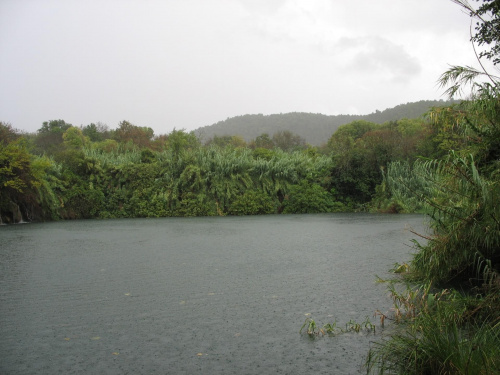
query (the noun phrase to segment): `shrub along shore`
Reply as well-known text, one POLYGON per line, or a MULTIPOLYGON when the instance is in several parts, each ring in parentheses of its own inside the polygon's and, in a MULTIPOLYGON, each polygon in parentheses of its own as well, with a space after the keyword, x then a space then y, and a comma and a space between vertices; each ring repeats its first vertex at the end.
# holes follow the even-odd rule
POLYGON ((193 134, 177 129, 166 135, 155 136, 150 128, 137 126, 124 121, 113 131, 101 124, 75 127, 62 120, 47 121, 35 134, 22 134, 9 124, 0 123, 1 146, 0 161, 0 180, 1 184, 0 215, 3 223, 65 219, 184 216, 241 215, 285 213, 305 213, 367 210, 375 196, 378 210, 405 211, 412 209, 401 202, 385 207, 390 197, 382 186, 384 174, 380 172, 394 162, 411 163, 419 156, 433 157, 444 154, 449 142, 454 142, 452 133, 426 118, 398 120, 380 125, 360 120, 341 126, 322 147, 312 147, 290 132, 279 132, 271 136, 262 134, 248 144, 237 136, 216 137, 203 144, 193 134))

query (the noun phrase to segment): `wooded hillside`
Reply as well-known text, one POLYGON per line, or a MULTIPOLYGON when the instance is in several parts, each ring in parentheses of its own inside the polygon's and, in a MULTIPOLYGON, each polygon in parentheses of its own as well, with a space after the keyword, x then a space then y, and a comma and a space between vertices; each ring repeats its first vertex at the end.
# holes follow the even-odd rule
POLYGON ((434 107, 440 107, 450 105, 454 101, 432 100, 423 100, 418 102, 402 104, 395 107, 365 115, 329 115, 297 112, 290 113, 266 115, 261 114, 245 115, 229 118, 211 125, 198 128, 195 133, 203 143, 215 137, 239 135, 247 142, 264 133, 271 135, 280 131, 289 131, 303 138, 308 143, 314 146, 320 146, 325 143, 340 126, 356 120, 363 120, 379 124, 391 121, 395 121, 405 118, 411 119, 420 117, 434 107))

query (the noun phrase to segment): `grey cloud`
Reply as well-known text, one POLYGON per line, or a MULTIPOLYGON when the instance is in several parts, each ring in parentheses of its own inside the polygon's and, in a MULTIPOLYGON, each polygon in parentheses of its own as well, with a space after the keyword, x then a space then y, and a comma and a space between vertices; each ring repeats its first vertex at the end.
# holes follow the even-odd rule
POLYGON ((363 38, 343 38, 337 43, 336 50, 345 58, 344 64, 347 69, 362 73, 366 73, 372 75, 382 75, 392 82, 405 83, 420 74, 422 67, 416 58, 410 55, 403 46, 394 43, 384 38, 378 37, 369 37, 363 38))
POLYGON ((168 132, 174 127, 193 129, 233 115, 294 111, 336 113, 366 113, 408 101, 432 98, 436 94, 435 83, 441 68, 470 52, 468 35, 455 34, 462 26, 461 14, 449 0, 409 0, 402 2, 379 1, 285 0, 150 0, 65 1, 55 0, 33 1, 0 0, 0 107, 1 121, 10 122, 16 127, 34 131, 45 121, 59 117, 76 125, 102 121, 113 127, 124 118, 138 125, 154 127, 156 134, 168 132))

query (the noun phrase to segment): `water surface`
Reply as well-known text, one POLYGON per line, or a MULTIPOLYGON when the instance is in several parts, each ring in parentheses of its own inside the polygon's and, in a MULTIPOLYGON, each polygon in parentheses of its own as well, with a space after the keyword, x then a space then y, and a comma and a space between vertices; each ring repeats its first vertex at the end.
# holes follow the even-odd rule
POLYGON ((351 319, 362 321, 377 309, 386 310, 391 306, 383 285, 375 284, 375 275, 385 276, 394 262, 408 260, 411 252, 409 227, 422 232, 424 218, 418 215, 321 214, 317 215, 281 215, 238 217, 138 219, 76 221, 0 226, 0 373, 5 374, 277 374, 363 374, 362 365, 371 342, 378 336, 353 334, 312 339, 298 332, 307 315, 322 323, 337 321, 343 325, 351 319))

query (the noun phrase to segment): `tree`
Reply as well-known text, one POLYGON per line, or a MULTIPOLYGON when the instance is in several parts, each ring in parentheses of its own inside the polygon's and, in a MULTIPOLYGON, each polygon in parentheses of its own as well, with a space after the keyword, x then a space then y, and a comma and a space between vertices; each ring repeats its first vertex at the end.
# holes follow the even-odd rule
POLYGON ((32 185, 32 180, 30 174, 30 161, 31 157, 26 148, 25 142, 19 140, 10 143, 6 145, 2 145, 0 151, 0 189, 10 189, 21 193, 28 187, 32 185))
POLYGON ((242 136, 232 136, 228 135, 220 136, 214 135, 213 138, 212 138, 205 143, 206 146, 215 145, 222 148, 225 147, 241 148, 246 147, 246 143, 242 136))
POLYGON ((156 135, 153 140, 150 147, 154 150, 157 151, 164 151, 167 147, 168 135, 166 134, 159 134, 161 135, 156 135))
POLYGON ((305 139, 296 134, 295 134, 287 130, 279 131, 273 134, 272 140, 275 146, 285 151, 291 151, 295 149, 302 148, 305 146, 305 139))
POLYGON ((445 91, 451 99, 456 94, 463 91, 465 86, 470 86, 473 95, 478 91, 484 91, 485 89, 494 88, 498 90, 500 77, 490 74, 484 67, 481 61, 483 57, 492 61, 494 65, 500 63, 500 45, 498 44, 500 40, 500 2, 497 0, 483 0, 483 4, 476 9, 466 0, 451 0, 455 3, 459 5, 467 11, 472 19, 476 19, 476 34, 471 36, 471 41, 476 43, 480 46, 484 45, 490 47, 490 50, 481 51, 478 55, 475 49, 478 62, 481 68, 477 69, 469 66, 453 66, 442 75, 439 81, 442 87, 451 86, 445 91), (483 85, 477 81, 481 78, 485 79, 487 83, 483 85))
POLYGON ((119 126, 115 131, 114 135, 116 140, 121 143, 125 143, 130 142, 137 146, 142 148, 149 147, 154 136, 154 130, 148 127, 142 127, 134 125, 127 121, 122 121, 119 126))
POLYGON ((478 43, 479 46, 486 45, 490 48, 489 50, 481 51, 479 55, 480 58, 485 57, 493 62, 494 65, 500 63, 500 47, 499 43, 500 39, 500 2, 497 0, 484 0, 483 4, 475 11, 465 0, 456 0, 455 2, 465 7, 469 12, 471 17, 475 18, 478 20, 475 27, 476 33, 472 38, 473 41, 478 43))
POLYGON ((378 127, 379 125, 374 123, 363 120, 357 120, 344 125, 340 126, 337 130, 328 141, 329 145, 333 146, 337 138, 351 137, 354 141, 355 140, 361 137, 366 133, 378 127))
POLYGON ((41 128, 37 132, 37 136, 35 140, 35 143, 40 153, 46 153, 51 155, 61 150, 61 146, 63 142, 63 133, 73 125, 67 123, 63 120, 51 120, 43 123, 41 128))
POLYGON ((82 126, 81 128, 83 135, 89 138, 93 142, 99 142, 109 138, 110 134, 109 127, 105 124, 99 122, 96 124, 92 123, 86 126, 82 126))
POLYGON ((16 222, 21 220, 20 207, 23 207, 23 210, 26 214, 27 206, 36 202, 36 189, 41 185, 41 173, 37 173, 32 167, 32 161, 33 157, 29 153, 26 147, 26 143, 24 139, 20 138, 6 145, 0 142, 0 213, 2 221, 9 220, 16 222))
POLYGON ((18 130, 13 128, 11 124, 2 122, 0 122, 0 143, 2 143, 6 145, 15 140, 19 138, 19 132, 18 130))
POLYGON ((184 152, 198 148, 200 145, 198 138, 194 134, 194 132, 186 133, 185 129, 178 130, 174 129, 168 136, 166 144, 167 145, 167 149, 171 150, 174 160, 176 162, 183 152, 184 152))
POLYGON ((287 214, 296 213, 315 213, 332 212, 341 210, 344 206, 340 203, 335 201, 334 196, 319 185, 303 179, 300 183, 291 187, 283 202, 283 213, 287 214))
POLYGON ((82 130, 76 127, 69 127, 63 134, 63 142, 66 147, 70 149, 81 149, 84 145, 88 143, 88 138, 84 136, 82 130))
POLYGON ((255 148, 259 148, 272 149, 276 146, 275 145, 272 139, 270 138, 268 133, 263 133, 255 138, 255 148))

